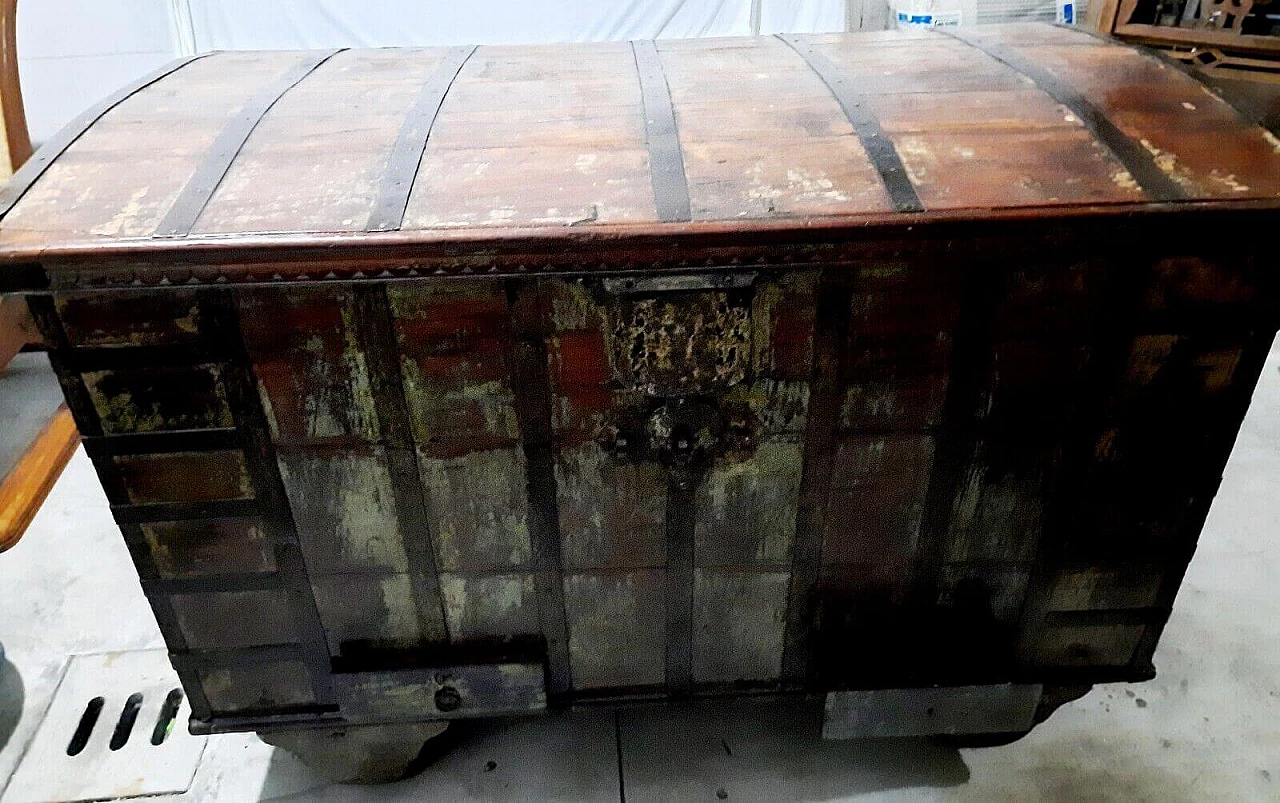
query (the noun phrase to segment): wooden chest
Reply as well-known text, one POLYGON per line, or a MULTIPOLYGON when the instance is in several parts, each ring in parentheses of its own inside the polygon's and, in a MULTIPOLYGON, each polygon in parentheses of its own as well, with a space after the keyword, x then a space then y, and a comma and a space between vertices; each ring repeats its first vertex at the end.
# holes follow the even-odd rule
MULTIPOLYGON (((29 293, 68 399, 191 700, 197 729, 212 731, 475 717, 590 701, 751 692, 828 693, 828 732, 870 736, 849 707, 921 705, 910 689, 967 689, 1052 705, 1095 682, 1150 678, 1153 654, 1277 324, 1274 245, 1280 190, 1280 140, 1156 55, 1054 26, 1016 25, 934 32, 509 47, 215 53, 176 63, 102 103, 48 144, 2 193, 0 285, 29 293)), ((1019 720, 961 730, 1023 730, 1019 720)))

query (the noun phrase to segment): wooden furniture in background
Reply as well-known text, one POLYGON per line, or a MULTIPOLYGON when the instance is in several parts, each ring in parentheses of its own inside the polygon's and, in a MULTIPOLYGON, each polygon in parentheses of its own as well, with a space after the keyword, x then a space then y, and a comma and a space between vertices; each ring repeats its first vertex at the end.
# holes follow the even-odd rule
POLYGON ((1275 0, 1099 0, 1088 7, 1087 23, 1097 31, 1123 40, 1157 49, 1190 67, 1227 78, 1260 82, 1280 83, 1280 6, 1275 0))
POLYGON ((33 153, 28 130, 20 85, 17 52, 16 10, 17 0, 0 0, 0 131, 3 135, 5 150, 4 158, 0 158, 0 180, 14 173, 33 153))
MULTIPOLYGON (((78 445, 78 434, 70 414, 57 392, 49 392, 50 367, 37 355, 18 356, 22 350, 42 339, 31 322, 26 300, 19 295, 0 296, 0 553, 17 543, 78 445)), ((0 161, 0 181, 9 178, 32 154, 19 80, 16 41, 16 0, 0 1, 0 133, 5 149, 0 161)))

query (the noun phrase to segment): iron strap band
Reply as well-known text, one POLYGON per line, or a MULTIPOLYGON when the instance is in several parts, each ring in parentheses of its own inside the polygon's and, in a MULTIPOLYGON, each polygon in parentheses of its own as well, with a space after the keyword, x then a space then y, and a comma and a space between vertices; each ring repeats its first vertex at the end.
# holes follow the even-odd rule
POLYGON ((93 125, 109 112, 128 98, 189 64, 211 54, 202 54, 174 61, 146 75, 105 98, 79 115, 50 139, 17 170, 0 192, 0 218, 8 214, 16 204, 53 163, 93 125))
POLYGON ((157 238, 180 238, 188 235, 253 131, 268 112, 285 94, 341 49, 309 54, 247 101, 239 113, 224 125, 214 142, 208 155, 185 185, 153 235, 157 238))
POLYGON ((573 686, 564 578, 564 564, 560 524, 558 484, 555 467, 552 388, 544 329, 519 310, 534 307, 530 302, 538 298, 536 285, 522 281, 513 281, 506 284, 508 314, 516 324, 504 352, 510 364, 514 412, 522 437, 521 447, 525 462, 526 519, 534 574, 534 587, 539 625, 546 647, 546 693, 553 700, 570 692, 573 686))
POLYGON ((694 595, 696 513, 697 506, 696 490, 701 478, 689 470, 672 470, 669 477, 666 504, 666 572, 664 591, 666 612, 665 635, 665 680, 668 692, 674 695, 692 694, 694 684, 693 659, 694 624, 693 619, 694 595))
POLYGON ((864 97, 853 87, 852 82, 841 68, 815 49, 805 40, 790 35, 775 35, 797 53, 822 81, 837 101, 854 129, 868 158, 877 172, 893 207, 896 212, 924 212, 924 206, 917 194, 891 138, 886 135, 864 97))
POLYGON ((1187 199, 1186 191, 1158 166, 1150 153, 1121 130, 1095 105, 1044 68, 1011 49, 995 43, 985 42, 968 30, 938 30, 942 33, 980 51, 1030 80, 1057 103, 1067 108, 1101 144, 1105 146, 1151 199, 1165 202, 1187 199))
POLYGON ((631 43, 641 88, 652 183, 658 219, 662 222, 688 222, 692 217, 686 173, 668 85, 659 55, 654 41, 637 41, 631 43))
POLYGON ((403 123, 380 184, 376 201, 365 229, 369 232, 395 231, 401 228, 409 199, 430 134, 441 107, 458 74, 477 48, 464 46, 452 48, 445 53, 436 65, 403 123))

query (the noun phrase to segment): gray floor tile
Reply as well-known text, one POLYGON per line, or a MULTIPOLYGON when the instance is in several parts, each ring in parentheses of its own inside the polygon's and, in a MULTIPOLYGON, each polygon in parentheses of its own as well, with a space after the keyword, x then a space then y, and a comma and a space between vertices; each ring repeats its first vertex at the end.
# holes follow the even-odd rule
POLYGON ((626 710, 620 713, 623 775, 627 802, 716 800, 745 801, 828 800, 893 789, 954 786, 968 781, 970 773, 956 750, 940 747, 927 740, 825 741, 820 738, 821 706, 820 700, 740 698, 626 710))

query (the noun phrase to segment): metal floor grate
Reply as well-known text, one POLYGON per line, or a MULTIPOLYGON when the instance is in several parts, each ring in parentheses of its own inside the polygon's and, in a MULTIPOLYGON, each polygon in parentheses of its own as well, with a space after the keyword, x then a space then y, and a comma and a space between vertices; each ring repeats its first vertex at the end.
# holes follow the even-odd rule
POLYGON ((186 731, 190 710, 164 649, 72 656, 43 719, 2 799, 2 803, 70 803, 184 792, 190 786, 204 750, 206 737, 193 737, 186 731))

